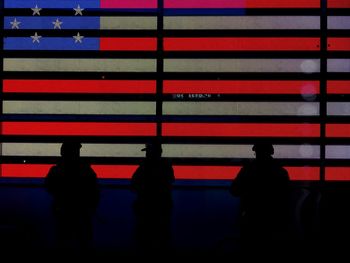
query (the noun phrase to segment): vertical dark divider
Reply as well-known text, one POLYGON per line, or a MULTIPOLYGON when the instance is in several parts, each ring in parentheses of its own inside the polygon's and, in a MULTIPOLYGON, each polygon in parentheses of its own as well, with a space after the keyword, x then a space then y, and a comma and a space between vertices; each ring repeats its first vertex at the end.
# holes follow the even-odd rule
POLYGON ((321 9, 320 10, 320 32, 321 36, 320 37, 321 41, 320 50, 320 177, 321 183, 325 181, 326 143, 326 133, 327 111, 327 75, 328 77, 327 68, 327 0, 320 0, 321 9))
POLYGON ((0 177, 2 177, 2 167, 1 169, 2 163, 2 144, 3 140, 2 129, 2 125, 3 117, 2 119, 3 109, 3 102, 2 104, 3 96, 3 38, 4 18, 4 1, 2 0, 0 0, 0 39, 1 37, 0 44, 0 50, 1 54, 0 65, 0 73, 1 77, 0 86, 0 116, 1 114, 0 121, 0 169, 0 177))
POLYGON ((157 138, 161 140, 162 132, 162 108, 163 102, 162 103, 163 94, 162 96, 163 90, 163 76, 164 68, 163 45, 163 29, 164 21, 163 23, 164 16, 163 18, 164 11, 163 13, 164 7, 164 0, 158 0, 157 25, 157 73, 156 96, 156 109, 157 131, 157 138))

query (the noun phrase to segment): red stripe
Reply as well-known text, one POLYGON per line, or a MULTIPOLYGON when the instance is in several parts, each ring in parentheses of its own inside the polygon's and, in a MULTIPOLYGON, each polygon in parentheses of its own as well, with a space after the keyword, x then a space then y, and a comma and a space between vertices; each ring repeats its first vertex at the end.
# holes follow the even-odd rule
POLYGON ((138 166, 136 165, 92 165, 92 167, 96 173, 98 177, 98 178, 111 179, 130 179, 136 170, 138 166))
POLYGON ((320 137, 320 124, 278 124, 264 123, 260 124, 256 123, 246 123, 242 124, 232 123, 181 123, 163 123, 163 136, 196 136, 200 137, 204 136, 213 137, 320 137))
POLYGON ((74 123, 70 122, 2 122, 2 135, 41 135, 45 136, 50 135, 69 135, 76 136, 80 135, 93 136, 156 136, 156 125, 153 123, 105 123, 75 122, 74 123))
POLYGON ((320 168, 318 167, 285 167, 287 170, 289 174, 290 180, 295 181, 306 181, 304 180, 311 181, 316 181, 320 180, 320 168))
POLYGON ((238 81, 224 80, 164 80, 164 94, 182 93, 191 94, 195 93, 222 94, 319 94, 319 81, 266 81, 262 80, 252 81, 245 81, 236 80, 238 81))
POLYGON ((350 136, 350 124, 326 124, 326 137, 340 137, 349 138, 350 136))
POLYGON ((284 38, 273 37, 269 38, 253 38, 255 37, 247 38, 242 37, 236 38, 227 37, 217 38, 164 38, 164 49, 167 51, 242 51, 246 50, 251 51, 298 51, 303 50, 316 51, 320 50, 320 38, 297 38, 296 37, 284 38))
POLYGON ((326 167, 325 172, 325 180, 328 181, 349 181, 350 179, 350 167, 326 167))
POLYGON ((50 80, 29 80, 27 79, 23 80, 7 79, 3 81, 3 92, 7 93, 11 92, 16 93, 81 93, 118 94, 122 93, 129 94, 154 94, 156 91, 156 80, 56 80, 58 79, 50 80))
MULTIPOLYGON (((25 178, 44 178, 47 174, 50 169, 54 164, 0 164, 2 177, 25 178)), ((137 165, 92 165, 92 167, 96 173, 98 178, 123 179, 131 178, 137 167, 137 165)))
POLYGON ((164 4, 165 8, 320 8, 320 0, 296 0, 292 1, 280 0, 269 0, 267 1, 259 0, 202 0, 165 0, 164 4))
MULTIPOLYGON (((241 167, 237 166, 174 166, 174 172, 177 179, 194 179, 223 180, 233 180, 237 175, 241 167)), ((320 179, 320 167, 286 167, 289 174, 290 180, 296 181, 301 180, 316 181, 320 179)))
POLYGON ((331 51, 350 51, 350 38, 328 38, 328 50, 331 51))
POLYGON ((101 38, 100 41, 100 50, 105 51, 156 51, 157 49, 157 39, 155 38, 101 38))
POLYGON ((100 7, 103 8, 121 8, 132 9, 153 8, 157 8, 157 0, 101 0, 100 3, 100 7))
POLYGON ((29 178, 44 178, 47 174, 49 170, 52 166, 51 164, 2 164, 0 165, 1 169, 1 176, 4 177, 29 178))
POLYGON ((174 166, 174 172, 176 179, 204 179, 225 180, 225 179, 229 180, 233 179, 237 174, 240 168, 241 167, 225 166, 174 166))
POLYGON ((328 0, 328 8, 350 8, 350 1, 348 0, 328 0))
MULTIPOLYGON (((173 166, 176 179, 224 180, 231 180, 235 178, 241 167, 237 166, 173 166)), ((1 164, 0 167, 2 177, 23 178, 45 178, 53 164, 1 164)), ((96 172, 98 178, 109 179, 130 179, 138 166, 136 165, 92 165, 93 170, 96 172)), ((291 180, 319 180, 319 168, 315 167, 285 167, 288 171, 291 180)), ((345 168, 349 179, 350 168, 345 168)), ((338 175, 334 171, 333 177, 338 175)))
POLYGON ((350 94, 350 81, 332 80, 334 81, 327 81, 327 93, 330 94, 350 94))

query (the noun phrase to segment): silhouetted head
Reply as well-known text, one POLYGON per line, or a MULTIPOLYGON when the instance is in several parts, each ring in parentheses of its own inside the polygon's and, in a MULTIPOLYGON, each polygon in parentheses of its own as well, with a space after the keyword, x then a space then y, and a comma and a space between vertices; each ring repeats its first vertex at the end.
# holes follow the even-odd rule
POLYGON ((80 149, 82 146, 80 142, 74 141, 65 141, 67 142, 63 142, 60 152, 62 157, 67 160, 75 160, 79 158, 80 156, 80 149))
POLYGON ((274 153, 274 149, 272 144, 270 143, 256 143, 252 148, 253 151, 255 151, 256 158, 258 159, 262 159, 271 158, 271 157, 274 153))
POLYGON ((142 149, 142 151, 146 151, 146 158, 151 158, 153 159, 160 158, 162 154, 162 148, 160 143, 158 142, 151 142, 153 143, 148 143, 144 146, 146 147, 142 149))

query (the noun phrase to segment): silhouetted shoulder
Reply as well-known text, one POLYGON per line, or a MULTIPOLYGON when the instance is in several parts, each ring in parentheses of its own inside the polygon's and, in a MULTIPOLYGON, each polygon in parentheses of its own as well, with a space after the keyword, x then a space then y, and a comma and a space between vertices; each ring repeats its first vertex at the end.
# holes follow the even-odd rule
POLYGON ((85 161, 81 161, 80 164, 80 169, 84 175, 94 179, 97 179, 97 176, 95 172, 92 168, 90 164, 91 163, 89 163, 85 161))
POLYGON ((162 159, 162 163, 161 164, 163 168, 163 170, 166 174, 167 175, 169 180, 172 181, 174 181, 175 180, 173 168, 171 162, 165 159, 162 159))
POLYGON ((45 179, 45 186, 50 194, 51 193, 55 190, 54 189, 55 185, 57 185, 56 179, 59 173, 59 169, 58 169, 57 165, 55 165, 51 167, 45 179))
POLYGON ((245 162, 235 178, 232 182, 230 188, 230 193, 235 196, 240 196, 242 193, 242 189, 244 186, 245 182, 253 172, 253 168, 255 167, 254 163, 256 163, 252 160, 249 160, 245 162))

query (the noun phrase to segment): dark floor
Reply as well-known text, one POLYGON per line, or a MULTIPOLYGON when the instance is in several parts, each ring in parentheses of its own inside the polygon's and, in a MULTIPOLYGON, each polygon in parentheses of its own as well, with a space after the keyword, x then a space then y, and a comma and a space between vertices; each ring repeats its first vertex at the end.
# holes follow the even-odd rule
POLYGON ((8 256, 14 258, 56 259, 70 257, 96 258, 100 261, 119 258, 134 259, 148 257, 162 261, 168 261, 175 258, 184 261, 188 259, 204 259, 213 258, 217 261, 241 257, 248 258, 257 255, 276 256, 280 254, 287 254, 291 257, 299 255, 308 255, 313 258, 325 254, 341 253, 349 250, 350 226, 350 191, 347 185, 341 184, 329 185, 321 189, 313 187, 296 186, 291 197, 292 208, 291 221, 292 234, 285 239, 269 241, 269 238, 263 238, 259 241, 249 241, 247 247, 241 241, 239 218, 239 199, 231 196, 225 187, 212 188, 208 187, 178 187, 173 191, 174 203, 171 228, 171 237, 169 249, 164 252, 158 248, 146 253, 137 246, 135 239, 135 220, 132 208, 134 194, 126 187, 102 187, 101 198, 97 213, 93 221, 94 234, 91 249, 79 251, 73 243, 73 250, 64 251, 57 249, 56 244, 55 222, 51 208, 51 198, 46 192, 42 185, 15 185, 1 184, 0 189, 0 246, 3 256, 8 256))

